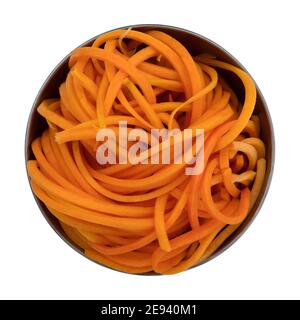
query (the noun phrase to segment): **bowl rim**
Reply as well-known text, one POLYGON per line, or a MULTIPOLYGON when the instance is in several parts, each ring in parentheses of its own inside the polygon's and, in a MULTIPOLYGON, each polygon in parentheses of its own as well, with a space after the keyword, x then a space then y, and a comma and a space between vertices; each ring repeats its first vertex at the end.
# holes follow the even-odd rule
POLYGON ((28 117, 27 122, 25 136, 25 166, 28 180, 31 192, 40 211, 47 222, 59 237, 69 246, 83 257, 105 268, 130 275, 146 276, 151 275, 161 275, 154 272, 152 272, 141 274, 132 274, 117 270, 96 261, 84 255, 83 251, 78 248, 68 237, 65 233, 60 231, 49 218, 47 213, 44 208, 42 203, 33 192, 27 168, 27 162, 29 159, 29 154, 28 149, 32 141, 29 135, 30 129, 32 125, 32 120, 38 106, 37 103, 52 77, 67 63, 70 56, 75 49, 86 46, 105 33, 121 29, 126 29, 130 28, 135 29, 164 29, 167 31, 177 31, 191 35, 202 40, 211 46, 216 48, 221 51, 233 61, 235 66, 236 66, 248 73, 255 83, 257 94, 260 98, 270 129, 270 135, 269 140, 271 155, 267 164, 269 167, 269 173, 265 180, 263 191, 261 198, 250 218, 245 225, 239 226, 230 237, 233 237, 224 245, 222 244, 213 254, 206 259, 185 270, 185 272, 204 264, 216 258, 227 250, 246 232, 257 216, 264 202, 269 191, 274 172, 275 158, 275 143, 274 128, 271 116, 265 99, 255 80, 252 77, 245 67, 230 53, 219 44, 204 36, 203 35, 187 29, 171 25, 157 24, 133 24, 130 25, 114 28, 108 31, 103 32, 85 41, 70 52, 54 67, 41 86, 35 98, 28 117))

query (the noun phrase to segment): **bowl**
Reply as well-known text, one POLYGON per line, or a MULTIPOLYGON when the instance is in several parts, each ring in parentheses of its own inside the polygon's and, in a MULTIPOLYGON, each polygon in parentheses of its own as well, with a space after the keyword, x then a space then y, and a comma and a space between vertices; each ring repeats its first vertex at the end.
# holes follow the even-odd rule
MULTIPOLYGON (((267 105, 257 85, 257 100, 255 109, 255 113, 259 116, 261 123, 261 137, 265 144, 266 148, 266 153, 267 169, 264 183, 256 202, 248 216, 238 228, 218 249, 212 256, 198 264, 197 266, 207 262, 227 250, 248 228, 258 213, 263 203, 269 188, 272 176, 274 164, 274 154, 275 150, 274 137, 272 122, 267 105)), ((25 144, 25 160, 27 161, 34 158, 31 148, 32 141, 39 136, 47 126, 45 119, 37 113, 37 108, 44 99, 59 97, 58 87, 64 81, 69 70, 68 65, 69 54, 58 64, 48 77, 40 89, 34 102, 29 116, 26 133, 25 144)), ((218 59, 229 63, 247 71, 233 56, 224 49, 212 41, 199 34, 183 29, 177 27, 153 24, 143 24, 123 27, 121 28, 132 28, 138 31, 147 31, 153 29, 162 31, 170 35, 180 41, 189 51, 192 55, 196 55, 200 53, 207 53, 217 57, 218 59)), ((58 221, 49 211, 46 207, 33 193, 36 202, 42 214, 53 229, 64 241, 76 251, 83 255, 83 251, 74 243, 70 240, 61 227, 58 221)), ((234 90, 240 100, 243 100, 244 94, 244 89, 242 83, 236 76, 229 72, 218 69, 220 73, 234 90)), ((91 45, 97 36, 80 45, 80 47, 91 45)))

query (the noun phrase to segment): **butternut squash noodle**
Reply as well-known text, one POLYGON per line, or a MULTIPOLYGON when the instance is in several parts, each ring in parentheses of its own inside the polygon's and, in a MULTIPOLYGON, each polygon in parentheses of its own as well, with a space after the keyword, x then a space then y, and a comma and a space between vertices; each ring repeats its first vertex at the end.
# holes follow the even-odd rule
MULTIPOLYGON (((154 30, 143 33, 129 29, 109 32, 97 37, 92 46, 75 49, 69 59, 69 73, 59 89, 60 97, 43 101, 38 108, 38 113, 46 119, 49 127, 31 144, 35 160, 29 160, 27 166, 33 192, 59 221, 67 236, 91 259, 116 270, 137 274, 152 272, 163 274, 173 274, 186 270, 211 256, 240 225, 253 207, 263 185, 266 169, 265 146, 260 137, 260 119, 254 112, 256 100, 256 87, 250 76, 239 68, 204 53, 193 57, 183 45, 174 38, 163 32, 154 30), (186 164, 112 164, 100 165, 96 160, 96 150, 101 143, 95 139, 100 128, 112 128, 117 134, 119 121, 126 121, 130 129, 141 128, 148 132, 153 128, 204 129, 204 171, 197 175, 185 175, 186 164), (223 69, 235 74, 244 85, 245 97, 242 102, 218 72, 223 69)), ((147 150, 145 158, 151 153, 147 150)))

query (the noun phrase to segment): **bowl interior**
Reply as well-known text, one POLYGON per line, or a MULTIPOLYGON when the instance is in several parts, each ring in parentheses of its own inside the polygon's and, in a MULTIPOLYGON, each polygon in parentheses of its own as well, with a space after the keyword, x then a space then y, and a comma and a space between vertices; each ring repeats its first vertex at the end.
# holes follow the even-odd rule
MULTIPOLYGON (((261 121, 261 134, 266 147, 267 172, 263 187, 253 208, 247 217, 241 225, 222 245, 211 257, 202 263, 206 262, 218 255, 234 243, 247 228, 253 220, 262 204, 267 192, 270 183, 274 162, 274 138, 272 124, 268 109, 263 97, 257 86, 257 99, 255 112, 259 117, 261 121)), ((30 114, 27 127, 25 146, 25 157, 26 161, 34 158, 31 148, 31 144, 34 139, 41 135, 43 131, 47 126, 46 120, 37 113, 37 106, 45 99, 59 97, 58 87, 63 83, 69 70, 68 65, 69 54, 58 65, 49 76, 38 93, 30 114)), ((202 53, 207 53, 215 56, 220 60, 230 63, 245 70, 245 68, 232 56, 227 51, 208 39, 192 32, 174 27, 158 25, 137 25, 131 27, 136 30, 141 31, 145 31, 153 29, 164 31, 178 40, 187 48, 192 55, 196 55, 202 53)), ((34 196, 39 207, 48 222, 61 238, 77 251, 82 253, 81 249, 69 239, 61 227, 58 221, 38 198, 34 196)), ((229 72, 218 69, 220 73, 233 89, 242 102, 244 98, 244 89, 241 82, 236 76, 229 72)), ((96 37, 81 45, 82 46, 90 46, 96 37)))

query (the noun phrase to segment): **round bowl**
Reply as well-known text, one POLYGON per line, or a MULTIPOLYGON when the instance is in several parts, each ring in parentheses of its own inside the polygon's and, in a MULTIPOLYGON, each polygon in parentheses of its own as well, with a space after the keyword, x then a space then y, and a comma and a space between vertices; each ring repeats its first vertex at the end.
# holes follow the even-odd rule
MULTIPOLYGON (((263 203, 269 188, 272 176, 274 164, 274 154, 275 150, 274 137, 272 122, 267 105, 257 85, 257 100, 255 109, 255 113, 259 116, 261 123, 261 137, 265 144, 266 148, 266 153, 267 169, 264 183, 257 200, 251 211, 243 222, 239 227, 218 249, 212 256, 197 265, 203 264, 219 255, 229 248, 248 228, 258 213, 263 203)), ((31 147, 32 141, 39 136, 47 126, 45 119, 37 113, 37 108, 44 99, 59 97, 58 87, 64 81, 69 70, 68 65, 68 60, 71 54, 68 54, 55 68, 50 74, 40 89, 34 102, 29 116, 26 133, 25 144, 25 161, 34 159, 31 147)), ((145 24, 122 27, 123 28, 132 28, 138 31, 147 31, 153 29, 160 30, 170 35, 180 41, 189 51, 192 55, 196 55, 200 53, 207 53, 217 57, 218 59, 229 63, 247 71, 233 56, 224 49, 212 41, 196 33, 183 29, 171 26, 151 24, 145 24)), ((49 224, 64 241, 77 252, 83 255, 82 250, 74 243, 70 240, 63 230, 58 221, 49 211, 46 207, 33 193, 36 202, 43 215, 49 224)), ((240 100, 243 100, 244 94, 244 89, 242 83, 236 76, 229 72, 218 69, 218 70, 235 92, 240 100)), ((90 46, 98 36, 97 36, 79 46, 90 46)))

